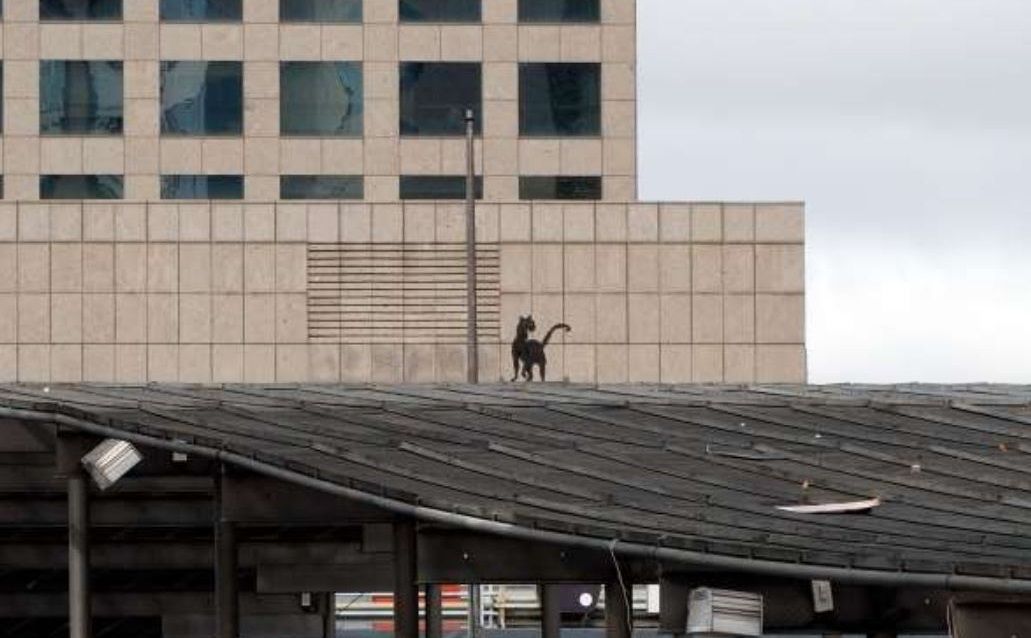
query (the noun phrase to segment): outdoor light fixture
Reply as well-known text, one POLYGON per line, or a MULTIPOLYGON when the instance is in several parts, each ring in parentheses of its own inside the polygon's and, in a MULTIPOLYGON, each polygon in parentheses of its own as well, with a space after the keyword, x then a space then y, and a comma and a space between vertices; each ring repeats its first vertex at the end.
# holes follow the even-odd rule
POLYGON ((120 479, 142 460, 142 454, 130 443, 124 440, 108 439, 100 443, 82 458, 81 462, 101 490, 106 490, 120 479))

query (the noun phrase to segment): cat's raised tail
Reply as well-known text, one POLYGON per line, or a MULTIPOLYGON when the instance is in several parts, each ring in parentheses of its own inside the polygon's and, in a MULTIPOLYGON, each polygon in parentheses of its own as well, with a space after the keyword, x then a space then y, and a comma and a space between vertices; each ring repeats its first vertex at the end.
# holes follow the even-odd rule
POLYGON ((565 332, 569 332, 572 330, 570 326, 564 323, 560 323, 553 326, 548 332, 542 342, 543 346, 547 346, 554 332, 560 329, 564 330, 565 332))

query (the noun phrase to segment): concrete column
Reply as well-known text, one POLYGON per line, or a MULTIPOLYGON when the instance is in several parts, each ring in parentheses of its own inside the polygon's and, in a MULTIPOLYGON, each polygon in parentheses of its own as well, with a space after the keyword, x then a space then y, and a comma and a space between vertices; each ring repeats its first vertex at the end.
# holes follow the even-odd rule
POLYGON ((632 632, 632 622, 631 611, 628 606, 628 602, 632 605, 632 592, 630 583, 625 583, 626 589, 625 595, 619 580, 615 580, 605 584, 605 604, 606 638, 631 638, 632 632))
POLYGON ((558 585, 552 584, 543 584, 538 586, 538 594, 540 602, 540 610, 542 630, 542 638, 560 638, 561 630, 560 590, 558 585))
POLYGON ((88 479, 80 466, 69 472, 67 481, 69 550, 68 557, 69 585, 69 616, 70 638, 90 638, 92 634, 89 574, 89 488, 88 479))
POLYGON ((435 583, 425 584, 425 634, 426 638, 442 638, 443 634, 443 621, 442 592, 441 585, 435 583))
POLYGON ((224 466, 215 480, 215 498, 216 510, 215 533, 216 556, 215 575, 215 593, 216 631, 217 638, 239 638, 238 562, 235 524, 225 519, 222 506, 225 467, 224 466))
POLYGON ((406 520, 394 523, 395 580, 394 595, 394 621, 396 638, 419 638, 419 588, 417 583, 416 542, 416 530, 414 521, 406 520))

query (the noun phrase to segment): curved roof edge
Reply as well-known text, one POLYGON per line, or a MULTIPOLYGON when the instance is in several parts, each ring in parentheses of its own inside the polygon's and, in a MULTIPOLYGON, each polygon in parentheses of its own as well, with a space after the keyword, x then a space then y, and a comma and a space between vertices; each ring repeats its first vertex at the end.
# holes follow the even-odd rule
POLYGON ((826 579, 838 582, 879 586, 914 587, 1021 594, 1031 594, 1031 579, 1000 578, 946 574, 930 574, 802 564, 722 555, 581 535, 543 530, 416 505, 355 489, 300 472, 215 448, 118 429, 88 420, 56 412, 0 407, 0 418, 56 424, 94 435, 125 440, 144 446, 193 454, 209 458, 294 484, 370 505, 425 522, 433 522, 477 532, 530 541, 551 543, 612 552, 629 557, 659 560, 688 565, 738 571, 760 575, 802 579, 826 579))

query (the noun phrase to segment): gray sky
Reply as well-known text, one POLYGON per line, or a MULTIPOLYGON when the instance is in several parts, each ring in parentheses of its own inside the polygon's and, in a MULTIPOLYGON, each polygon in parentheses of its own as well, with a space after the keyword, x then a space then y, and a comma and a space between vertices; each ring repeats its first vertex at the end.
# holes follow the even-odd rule
POLYGON ((640 196, 652 200, 803 200, 807 201, 809 370, 811 381, 1031 382, 1031 4, 1026 0, 640 0, 640 196))

